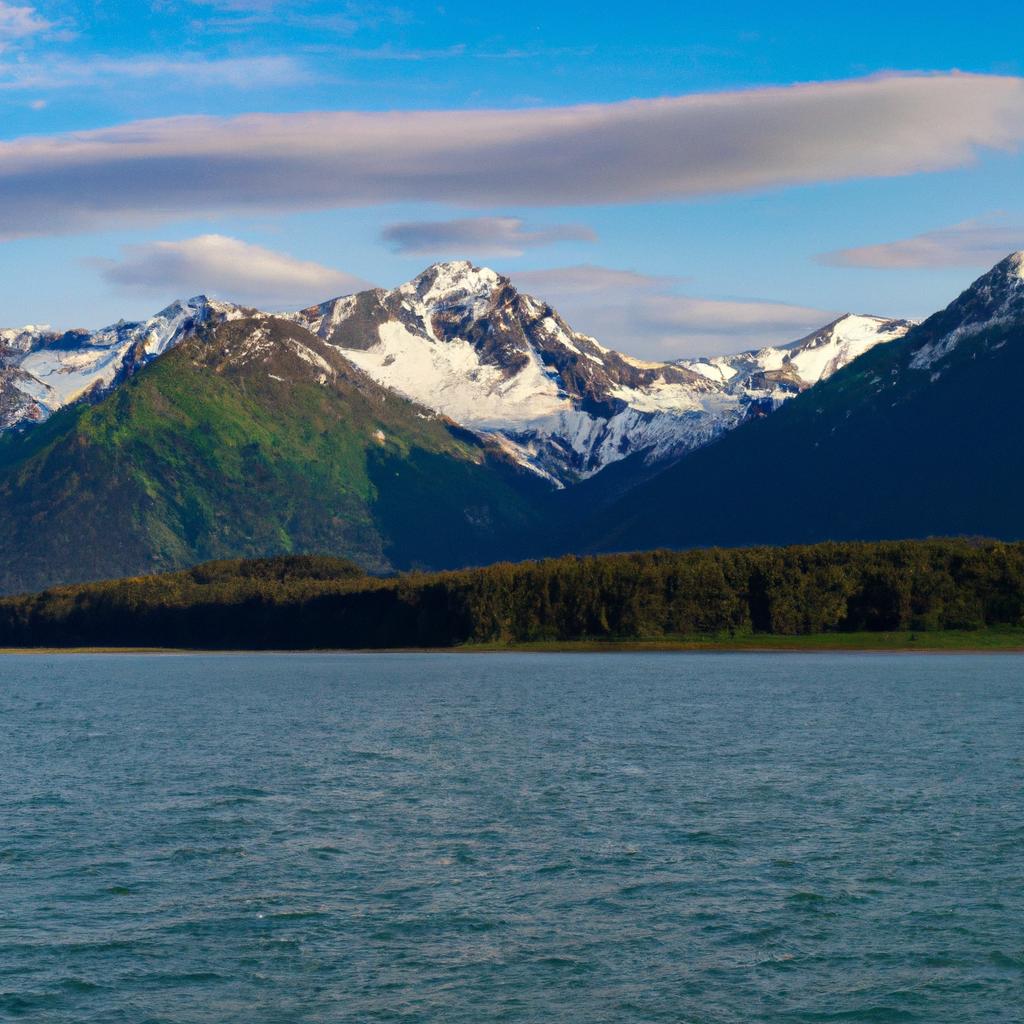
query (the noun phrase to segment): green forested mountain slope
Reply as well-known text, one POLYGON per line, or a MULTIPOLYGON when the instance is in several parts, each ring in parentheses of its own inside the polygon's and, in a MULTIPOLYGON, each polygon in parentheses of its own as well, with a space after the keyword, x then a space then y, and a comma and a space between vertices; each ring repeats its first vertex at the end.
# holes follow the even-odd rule
POLYGON ((235 320, 180 343, 96 405, 65 409, 41 426, 0 439, 0 590, 11 592, 64 582, 177 568, 211 558, 323 551, 352 558, 368 569, 458 566, 514 553, 514 539, 530 531, 545 484, 508 464, 474 438, 368 380, 335 350, 300 327, 280 320, 235 320))

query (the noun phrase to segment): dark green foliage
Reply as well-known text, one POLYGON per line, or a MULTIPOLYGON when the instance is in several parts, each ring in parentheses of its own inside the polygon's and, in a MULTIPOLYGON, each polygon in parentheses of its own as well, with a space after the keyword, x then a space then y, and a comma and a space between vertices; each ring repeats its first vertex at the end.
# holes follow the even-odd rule
POLYGON ((188 571, 70 587, 0 601, 0 646, 147 646, 229 648, 333 648, 438 647, 465 644, 759 633, 796 636, 829 632, 966 629, 1024 625, 1024 545, 989 541, 938 540, 871 543, 832 543, 801 547, 664 551, 583 558, 569 557, 436 574, 413 574, 387 579, 366 576, 351 562, 323 557, 293 557, 207 563, 188 571))
POLYGON ((493 456, 489 471, 474 462, 419 448, 400 453, 393 447, 380 447, 367 453, 366 470, 376 496, 371 508, 375 523, 386 540, 385 556, 394 566, 423 569, 484 564, 497 558, 522 558, 536 553, 533 534, 542 518, 540 513, 551 496, 547 483, 511 465, 499 472, 493 456))

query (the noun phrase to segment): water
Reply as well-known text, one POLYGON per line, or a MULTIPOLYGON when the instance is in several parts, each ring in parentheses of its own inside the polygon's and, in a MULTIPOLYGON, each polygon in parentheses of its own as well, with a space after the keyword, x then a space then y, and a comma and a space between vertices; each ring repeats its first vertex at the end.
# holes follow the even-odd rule
POLYGON ((0 658, 0 1018, 52 1022, 531 1022, 1020 1022, 1024 1017, 1024 663, 1014 656, 616 655, 29 656, 0 658))

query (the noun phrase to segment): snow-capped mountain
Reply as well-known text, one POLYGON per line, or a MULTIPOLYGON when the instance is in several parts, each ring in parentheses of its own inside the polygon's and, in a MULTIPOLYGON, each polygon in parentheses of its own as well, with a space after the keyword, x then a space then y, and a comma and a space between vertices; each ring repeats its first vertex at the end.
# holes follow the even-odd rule
POLYGON ((872 316, 846 314, 806 337, 781 347, 768 347, 735 355, 713 357, 708 359, 680 361, 680 365, 684 365, 710 378, 733 386, 742 383, 760 388, 770 381, 782 389, 788 386, 796 391, 803 390, 828 377, 877 344, 902 337, 914 323, 907 320, 895 320, 872 316))
POLYGON ((846 315, 797 343, 734 355, 673 362, 652 362, 625 356, 574 330, 547 303, 517 291, 506 277, 463 261, 436 265, 394 291, 375 290, 333 300, 290 316, 336 347, 374 380, 502 444, 518 461, 560 482, 588 476, 637 451, 653 460, 701 446, 752 415, 761 415, 850 362, 876 344, 901 337, 912 324, 908 321, 846 315))
POLYGON ((734 355, 666 362, 645 361, 622 354, 571 328, 548 303, 517 291, 506 277, 463 261, 436 264, 406 284, 390 291, 377 289, 335 299, 296 313, 261 313, 199 297, 174 304, 143 323, 120 323, 96 332, 73 331, 60 334, 38 327, 0 331, 0 427, 29 424, 73 401, 105 393, 143 365, 203 327, 245 316, 254 323, 271 315, 288 320, 334 348, 373 381, 500 445, 514 460, 558 484, 591 476, 610 464, 639 451, 652 461, 702 446, 751 416, 764 415, 876 345, 902 336, 911 325, 908 321, 846 315, 800 341, 734 355))
POLYGON ((61 407, 81 399, 102 394, 195 331, 199 326, 243 316, 241 308, 200 297, 174 303, 147 320, 136 323, 120 322, 97 331, 73 330, 58 334, 46 326, 30 325, 20 329, 0 329, 0 428, 41 421, 61 407))

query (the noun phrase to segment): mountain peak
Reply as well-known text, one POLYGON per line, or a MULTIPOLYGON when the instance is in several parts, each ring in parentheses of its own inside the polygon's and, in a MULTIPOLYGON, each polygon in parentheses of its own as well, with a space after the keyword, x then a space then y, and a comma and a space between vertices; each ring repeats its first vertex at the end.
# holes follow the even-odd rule
POLYGON ((805 352, 833 345, 842 348, 849 359, 855 358, 853 351, 859 354, 878 343, 897 339, 902 336, 914 325, 914 321, 847 312, 812 333, 786 345, 778 346, 779 350, 790 353, 790 360, 799 359, 805 352))
POLYGON ((936 314, 924 323, 918 335, 919 345, 909 365, 915 369, 929 369, 960 346, 964 339, 975 338, 989 332, 1024 322, 1024 250, 1010 254, 977 280, 944 310, 936 314))
MULTIPOLYGON (((515 461, 556 482, 594 474, 608 464, 641 452, 650 461, 705 444, 750 416, 772 408, 841 367, 873 345, 901 335, 907 324, 847 314, 797 345, 676 364, 656 363, 624 356, 573 330, 548 304, 518 293, 505 276, 464 259, 434 263, 407 283, 391 290, 371 289, 287 314, 268 314, 198 296, 174 303, 143 323, 122 324, 86 337, 77 345, 25 357, 13 352, 6 360, 28 373, 16 387, 36 395, 42 415, 80 396, 97 383, 103 392, 184 338, 228 321, 256 319, 260 325, 243 325, 245 353, 265 349, 275 318, 293 323, 325 342, 374 382, 493 440, 515 461), (83 364, 82 349, 92 353, 83 364)), ((308 362, 327 375, 318 351, 312 349, 308 362)))
POLYGON ((971 290, 1004 282, 1015 289, 1024 279, 1024 249, 1009 254, 989 271, 972 284, 971 290))
MULTIPOLYGON (((158 321, 168 321, 179 317, 185 314, 192 314, 205 312, 210 304, 206 295, 197 295, 187 299, 182 298, 176 299, 161 309, 146 320, 131 322, 130 326, 154 323, 158 321)), ((121 320, 122 324, 129 325, 128 321, 121 320)))
POLYGON ((424 304, 429 306, 453 303, 464 304, 467 299, 487 299, 504 279, 490 268, 476 266, 465 260, 434 263, 399 290, 407 294, 415 294, 424 304))

